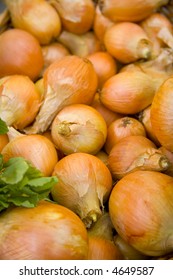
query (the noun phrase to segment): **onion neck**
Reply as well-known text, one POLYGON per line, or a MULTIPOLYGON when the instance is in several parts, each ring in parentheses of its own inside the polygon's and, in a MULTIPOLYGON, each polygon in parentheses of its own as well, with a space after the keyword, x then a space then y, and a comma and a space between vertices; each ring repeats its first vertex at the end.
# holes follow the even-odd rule
POLYGON ((23 134, 18 131, 13 127, 8 127, 8 132, 7 133, 9 140, 10 141, 18 137, 25 136, 27 136, 23 134))
POLYGON ((137 52, 138 58, 142 58, 146 59, 146 60, 151 58, 152 51, 152 47, 150 41, 146 39, 141 39, 138 43, 137 48, 137 52))

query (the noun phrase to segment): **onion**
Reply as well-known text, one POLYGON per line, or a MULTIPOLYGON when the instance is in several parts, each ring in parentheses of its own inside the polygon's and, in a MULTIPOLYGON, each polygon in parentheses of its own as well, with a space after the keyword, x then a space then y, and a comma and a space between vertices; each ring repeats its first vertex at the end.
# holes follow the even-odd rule
POLYGON ((42 50, 44 62, 44 66, 42 71, 42 75, 49 65, 55 61, 55 60, 59 60, 65 56, 69 55, 70 53, 68 49, 63 45, 62 44, 57 42, 54 42, 50 44, 45 46, 42 46, 42 50))
POLYGON ((137 171, 127 175, 120 180, 118 182, 112 190, 109 201, 109 213, 113 224, 120 237, 126 241, 131 246, 142 253, 151 256, 161 256, 173 251, 173 225, 172 221, 173 217, 173 177, 158 172, 150 171, 137 171))
POLYGON ((63 30, 57 40, 67 48, 70 50, 71 54, 76 55, 82 57, 87 57, 88 55, 98 51, 101 51, 102 49, 101 43, 100 42, 93 31, 89 31, 84 34, 80 35, 70 32, 63 30))
POLYGON ((119 113, 115 112, 114 112, 110 110, 106 107, 103 104, 100 100, 100 97, 99 92, 96 92, 96 93, 93 100, 91 104, 91 106, 97 110, 103 117, 106 122, 107 126, 108 126, 115 120, 122 117, 123 115, 119 113))
POLYGON ((1 135, 0 133, 0 154, 1 152, 6 145, 7 145, 9 141, 8 136, 7 134, 3 134, 1 135))
POLYGON ((147 35, 140 25, 130 22, 123 22, 121 23, 117 23, 108 28, 105 33, 104 38, 104 43, 107 51, 115 58, 119 61, 124 64, 130 63, 136 61, 140 59, 150 59, 152 54, 152 44, 147 35))
POLYGON ((95 9, 95 15, 93 25, 93 30, 97 37, 100 41, 102 43, 104 43, 104 36, 107 29, 108 28, 115 23, 113 22, 108 18, 103 15, 100 10, 99 5, 97 5, 95 9))
POLYGON ((100 92, 100 99, 104 106, 113 111, 116 112, 127 115, 128 114, 134 114, 138 113, 145 108, 151 104, 156 90, 155 84, 153 80, 146 74, 139 71, 128 71, 119 73, 108 79, 103 86, 100 92))
POLYGON ((35 81, 38 77, 42 69, 43 65, 43 57, 40 44, 36 38, 32 35, 26 31, 13 28, 8 30, 4 32, 0 35, 0 62, 1 60, 0 76, 1 78, 8 75, 14 75, 18 74, 27 76, 31 79, 35 81))
POLYGON ((123 0, 119 1, 115 0, 99 0, 98 3, 100 7, 101 12, 107 17, 113 21, 129 21, 136 22, 140 21, 144 19, 151 14, 156 10, 163 5, 166 5, 168 2, 168 0, 147 0, 143 1, 139 0, 123 0))
POLYGON ((56 11, 47 1, 43 0, 5 0, 6 5, 10 13, 12 21, 13 27, 25 30, 37 38, 40 44, 49 44, 52 40, 58 36, 61 30, 61 23, 59 15, 56 11))
POLYGON ((93 67, 93 66, 89 60, 85 58, 81 58, 77 56, 70 55, 66 56, 60 60, 56 61, 49 66, 45 72, 43 77, 44 81, 45 93, 45 98, 43 103, 37 116, 33 126, 27 128, 26 133, 30 134, 42 132, 46 131, 59 111, 65 107, 65 106, 78 103, 89 104, 91 103, 94 97, 95 93, 97 89, 98 81, 97 76, 93 67))
POLYGON ((138 116, 139 121, 142 123, 145 128, 146 134, 147 134, 147 138, 148 138, 153 142, 154 142, 159 148, 160 144, 157 138, 154 133, 152 128, 150 115, 151 109, 151 105, 149 106, 140 112, 138 116))
POLYGON ((113 57, 107 52, 95 52, 87 56, 87 57, 92 63, 97 74, 98 78, 98 88, 102 88, 103 85, 108 79, 116 74, 118 69, 117 68, 117 64, 113 57))
POLYGON ((110 192, 112 188, 112 179, 111 174, 109 170, 103 162, 99 159, 96 156, 84 153, 75 153, 66 156, 57 162, 53 171, 53 175, 58 177, 58 182, 52 189, 51 193, 54 201, 58 202, 58 204, 62 205, 70 209, 80 216, 80 217, 85 224, 88 229, 101 215, 104 208, 104 204, 108 199, 110 192))
POLYGON ((170 164, 169 165, 168 169, 167 169, 163 172, 168 175, 173 177, 173 153, 169 151, 169 150, 162 146, 160 147, 159 148, 159 149, 167 158, 168 159, 170 164))
POLYGON ((5 121, 8 126, 13 126, 18 129, 22 129, 28 125, 34 120, 36 115, 38 112, 40 105, 41 98, 34 84, 29 77, 21 75, 12 75, 0 79, 0 118, 5 121))
POLYGON ((19 134, 15 136, 13 130, 11 132, 11 128, 9 128, 9 132, 7 133, 10 139, 10 135, 13 134, 12 138, 11 139, 7 145, 3 148, 2 152, 3 158, 5 162, 14 157, 23 157, 30 162, 38 169, 42 172, 44 176, 49 176, 52 174, 54 167, 56 164, 58 160, 57 152, 52 142, 44 136, 40 135, 24 135, 19 133, 19 134))
POLYGON ((57 114, 52 124, 51 128, 51 132, 53 141, 59 150, 60 150, 67 155, 76 152, 83 152, 92 154, 96 154, 103 146, 106 140, 107 132, 107 126, 105 121, 100 113, 95 109, 88 105, 82 104, 74 104, 65 107, 57 114))
POLYGON ((44 83, 43 78, 38 79, 35 83, 35 87, 38 92, 40 96, 40 101, 42 102, 44 100, 45 94, 44 87, 44 83))
POLYGON ((83 34, 90 30, 92 26, 94 18, 95 11, 95 7, 93 2, 91 1, 93 0, 72 0, 74 1, 68 0, 51 0, 52 4, 57 10, 62 22, 63 28, 63 29, 76 34, 83 34))
POLYGON ((173 132, 172 128, 173 122, 173 113, 172 109, 173 91, 173 77, 170 77, 160 86, 154 97, 153 101, 151 105, 151 115, 150 117, 153 131, 160 143, 160 144, 172 152, 173 150, 173 132))
POLYGON ((144 30, 152 42, 154 55, 158 55, 160 53, 160 49, 163 47, 168 46, 171 48, 173 48, 173 34, 172 36, 173 29, 171 21, 165 16, 163 14, 159 13, 153 13, 141 22, 140 25, 144 30))
POLYGON ((98 158, 108 167, 108 155, 104 150, 100 150, 99 152, 94 155, 98 158))
POLYGON ((106 141, 104 147, 107 153, 109 154, 111 150, 114 145, 115 144, 123 138, 128 136, 135 135, 139 135, 146 136, 146 134, 144 126, 136 119, 132 117, 123 117, 112 122, 108 128, 107 132, 107 136, 106 141))
POLYGON ((113 226, 110 220, 109 214, 105 212, 98 220, 88 231, 89 242, 88 255, 88 259, 91 260, 116 260, 123 259, 123 257, 118 248, 114 243, 113 240, 113 226))
POLYGON ((147 138, 143 136, 135 135, 131 136, 128 136, 122 139, 114 145, 110 152, 108 159, 108 165, 114 179, 118 178, 119 179, 128 174, 137 170, 145 170, 162 171, 166 170, 169 166, 169 161, 166 156, 157 149, 154 143, 147 138))
POLYGON ((65 207, 46 201, 41 201, 36 207, 32 208, 15 207, 2 213, 0 217, 0 259, 3 260, 79 260, 87 258, 88 250, 88 239, 87 232, 82 222, 77 215, 65 207))

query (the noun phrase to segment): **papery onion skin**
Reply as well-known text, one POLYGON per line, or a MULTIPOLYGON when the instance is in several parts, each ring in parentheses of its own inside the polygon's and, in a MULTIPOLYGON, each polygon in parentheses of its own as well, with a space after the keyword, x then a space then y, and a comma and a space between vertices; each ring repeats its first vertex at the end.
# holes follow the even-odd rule
POLYGON ((0 219, 0 259, 3 260, 78 260, 87 259, 88 247, 88 239, 87 232, 82 222, 76 214, 64 207, 47 201, 43 201, 33 208, 27 208, 17 207, 2 213, 0 219))
POLYGON ((5 162, 9 160, 10 158, 14 157, 18 157, 22 156, 23 157, 30 162, 44 174, 44 176, 49 176, 52 174, 54 167, 56 164, 58 160, 57 152, 52 142, 44 136, 40 135, 21 135, 23 136, 18 136, 12 140, 6 145, 2 151, 3 158, 5 162))
POLYGON ((13 26, 17 28, 25 30, 31 34, 43 45, 49 44, 50 42, 60 34, 61 28, 61 23, 60 18, 58 14, 54 8, 45 0, 5 0, 6 5, 10 12, 13 26))
POLYGON ((52 123, 51 128, 51 133, 53 141, 60 151, 61 150, 65 154, 70 154, 76 152, 83 152, 91 154, 96 154, 103 146, 106 140, 107 134, 107 126, 105 121, 101 114, 95 109, 88 105, 82 104, 74 104, 65 107, 57 114, 52 123))
POLYGON ((88 228, 100 217, 102 213, 101 209, 104 209, 104 204, 108 199, 110 192, 112 188, 112 179, 111 174, 109 170, 103 162, 99 159, 96 156, 84 153, 75 153, 66 156, 57 162, 53 172, 53 175, 58 177, 58 183, 52 188, 51 192, 53 200, 66 207, 78 214, 88 228))
POLYGON ((106 31, 104 37, 104 44, 107 51, 116 59, 122 63, 125 64, 131 63, 136 61, 140 59, 145 59, 147 60, 151 58, 152 52, 152 44, 144 30, 138 24, 130 22, 123 22, 121 23, 117 23, 109 27, 106 31))
POLYGON ((74 1, 68 0, 55 0, 51 2, 57 10, 60 16, 62 24, 64 30, 66 30, 75 34, 83 34, 90 30, 92 26, 94 18, 95 10, 94 3, 90 0, 72 0, 74 1))
POLYGON ((158 139, 161 145, 163 146, 172 152, 173 150, 173 129, 172 131, 173 119, 172 103, 173 97, 173 77, 170 77, 160 86, 154 97, 153 101, 151 105, 151 110, 150 114, 152 128, 154 133, 158 139))
POLYGON ((114 179, 119 179, 125 176, 129 173, 133 172, 137 170, 144 170, 163 171, 167 170, 169 166, 169 161, 165 155, 158 150, 153 142, 147 138, 143 136, 139 135, 131 135, 123 138, 114 145, 111 150, 109 154, 108 161, 108 165, 114 179))
POLYGON ((151 256, 161 256, 173 251, 173 243, 172 239, 173 231, 172 215, 173 209, 173 177, 158 172, 150 171, 137 171, 127 175, 116 184, 111 193, 109 201, 109 211, 112 222, 119 235, 130 245, 142 253, 151 256))
POLYGON ((0 74, 0 78, 10 75, 14 75, 19 74, 28 76, 31 80, 35 81, 39 76, 43 66, 43 57, 40 45, 38 41, 33 35, 26 31, 15 28, 7 30, 0 35, 0 59, 1 63, 0 74))
POLYGON ((98 3, 103 14, 104 15, 113 21, 127 21, 136 22, 140 21, 144 19, 155 11, 155 10, 163 5, 166 5, 168 2, 168 0, 148 0, 144 1, 138 0, 130 0, 132 1, 126 0, 119 1, 115 0, 99 0, 98 3))
POLYGON ((98 79, 92 64, 89 60, 85 58, 81 58, 77 56, 70 55, 65 57, 58 61, 56 61, 49 66, 45 72, 43 77, 44 81, 45 93, 45 98, 43 103, 33 125, 27 129, 26 133, 30 134, 35 133, 43 132, 47 130, 57 113, 66 106, 69 105, 78 103, 87 104, 87 105, 91 104, 98 86, 98 79))
POLYGON ((107 132, 107 136, 106 141, 104 147, 107 153, 109 154, 111 150, 114 145, 115 144, 123 138, 128 136, 135 135, 139 135, 146 136, 146 132, 144 126, 136 119, 132 117, 123 117, 112 122, 108 128, 107 132))
POLYGON ((40 108, 41 98, 34 84, 28 76, 18 75, 11 75, 0 79, 0 117, 5 121, 8 126, 13 126, 17 129, 22 129, 31 123, 35 118, 40 108))
POLYGON ((119 113, 127 115, 130 114, 134 114, 138 113, 145 108, 151 104, 155 93, 155 85, 153 81, 149 76, 144 73, 137 71, 128 72, 118 73, 112 77, 107 80, 104 84, 100 92, 100 100, 104 106, 113 111, 119 113))

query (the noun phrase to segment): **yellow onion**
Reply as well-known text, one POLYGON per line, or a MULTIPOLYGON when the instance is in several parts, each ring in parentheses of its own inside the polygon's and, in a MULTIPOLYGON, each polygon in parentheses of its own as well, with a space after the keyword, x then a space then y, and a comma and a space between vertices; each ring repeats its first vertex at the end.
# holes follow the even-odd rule
POLYGON ((132 117, 123 117, 112 122, 108 128, 107 132, 107 136, 106 141, 104 147, 107 153, 109 154, 111 150, 114 145, 115 144, 123 138, 128 136, 135 135, 139 135, 146 136, 146 132, 144 126, 136 119, 132 117))
POLYGON ((42 102, 44 100, 45 94, 44 87, 44 83, 43 78, 38 79, 35 83, 35 87, 38 92, 40 96, 40 101, 42 102))
POLYGON ((8 136, 7 134, 3 134, 1 135, 0 133, 0 154, 2 150, 2 149, 7 145, 9 141, 8 136))
POLYGON ((47 1, 43 0, 5 0, 7 7, 10 12, 11 17, 13 26, 16 28, 22 29, 27 31, 37 38, 40 44, 49 44, 52 40, 58 36, 61 30, 61 23, 59 15, 56 11, 47 1))
POLYGON ((145 129, 147 137, 148 138, 153 142, 157 145, 155 146, 160 146, 160 144, 155 134, 154 133, 152 128, 150 115, 151 109, 151 105, 150 105, 139 113, 138 116, 139 121, 142 123, 145 129))
POLYGON ((46 201, 41 201, 37 206, 33 208, 15 207, 3 212, 0 217, 0 259, 3 260, 80 260, 87 259, 88 249, 88 239, 87 232, 80 218, 74 213, 65 207, 46 201))
POLYGON ((12 126, 18 129, 22 129, 28 125, 34 120, 36 115, 38 112, 40 105, 41 98, 34 84, 29 77, 21 75, 12 75, 0 79, 0 118, 5 121, 7 125, 12 126))
POLYGON ((107 134, 107 126, 105 121, 101 114, 95 109, 88 105, 82 104, 73 104, 68 106, 67 106, 60 111, 55 117, 51 126, 51 133, 53 141, 59 150, 60 150, 67 155, 76 152, 83 152, 91 154, 96 154, 103 146, 105 142, 107 134))
POLYGON ((90 104, 92 101, 96 92, 98 83, 98 79, 92 64, 89 60, 85 58, 81 58, 77 56, 70 55, 52 63, 47 69, 44 74, 43 79, 44 79, 45 97, 39 112, 36 117, 35 121, 32 126, 27 128, 25 131, 30 134, 42 132, 46 131, 59 111, 68 105, 79 103, 90 104))
POLYGON ((36 38, 28 32, 18 29, 15 28, 7 30, 0 35, 0 59, 1 63, 0 72, 0 78, 9 75, 14 75, 19 74, 28 76, 31 80, 35 81, 39 76, 43 66, 43 57, 40 44, 36 38))
POLYGON ((173 48, 173 33, 172 35, 173 29, 172 24, 170 20, 167 17, 160 13, 156 13, 156 12, 149 16, 140 23, 140 25, 144 30, 152 42, 154 55, 158 55, 160 53, 160 49, 163 47, 168 46, 171 48, 173 48))
POLYGON ((127 21, 136 22, 140 21, 144 19, 151 14, 156 10, 163 5, 166 5, 168 2, 168 0, 147 0, 143 1, 139 0, 123 0, 119 1, 115 0, 99 0, 98 4, 100 7, 101 12, 107 17, 113 21, 127 21))
POLYGON ((157 148, 153 142, 146 137, 137 135, 128 136, 122 139, 114 145, 109 154, 108 161, 108 165, 113 177, 119 179, 128 174, 137 170, 145 170, 162 171, 166 170, 169 166, 169 161, 165 155, 159 150, 157 148))
POLYGON ((93 31, 89 31, 84 34, 80 35, 70 32, 63 30, 57 40, 67 48, 70 50, 71 54, 76 55, 81 57, 85 57, 95 52, 103 50, 100 42, 93 31))
POLYGON ((152 54, 152 44, 148 37, 146 33, 141 26, 136 23, 128 22, 120 22, 122 23, 117 23, 109 27, 106 31, 104 37, 104 43, 107 51, 115 58, 119 61, 124 64, 130 63, 136 61, 140 59, 150 59, 152 54))
POLYGON ((100 150, 99 152, 94 155, 101 160, 107 167, 108 165, 108 155, 104 150, 100 150))
POLYGON ((130 245, 117 234, 116 234, 114 238, 114 242, 116 246, 119 250, 123 256, 125 260, 148 260, 148 256, 143 254, 130 245))
POLYGON ((162 146, 163 146, 172 152, 173 150, 173 129, 172 131, 173 117, 172 105, 173 95, 173 77, 171 76, 160 86, 154 97, 153 101, 151 105, 151 110, 150 115, 152 128, 154 133, 162 146))
POLYGON ((5 146, 1 152, 3 156, 3 158, 5 162, 14 157, 22 157, 29 161, 30 162, 38 169, 42 172, 44 176, 49 176, 52 174, 54 167, 56 164, 58 160, 57 152, 52 142, 44 136, 42 135, 25 135, 17 132, 15 136, 15 131, 12 130, 14 129, 9 128, 9 132, 7 133, 10 139, 9 143, 5 146))
POLYGON ((70 54, 69 50, 62 44, 57 42, 54 42, 48 45, 42 46, 42 51, 44 62, 44 64, 41 75, 42 73, 42 76, 44 72, 50 64, 54 62, 54 61, 59 59, 59 60, 65 56, 70 54))
POLYGON ((97 37, 100 41, 102 43, 104 43, 104 35, 107 29, 108 28, 115 23, 113 22, 108 18, 103 15, 100 10, 99 5, 96 5, 95 11, 95 15, 93 25, 93 30, 97 37))
POLYGON ((154 171, 136 171, 124 177, 116 183, 111 193, 109 200, 109 212, 111 220, 116 230, 122 239, 126 241, 130 245, 140 252, 149 256, 161 256, 169 253, 173 251, 173 225, 172 221, 173 217, 173 177, 154 171))
POLYGON ((89 241, 88 248, 88 260, 119 260, 123 259, 123 256, 118 248, 113 241, 113 226, 110 220, 109 214, 108 213, 104 213, 93 226, 89 229, 88 230, 88 237, 89 241))
POLYGON ((117 64, 115 60, 108 52, 98 51, 99 52, 95 52, 87 56, 87 57, 92 63, 97 74, 98 78, 98 88, 102 88, 103 85, 108 79, 116 74, 118 70, 117 64))
POLYGON ((54 201, 58 202, 58 204, 62 205, 70 209, 79 215, 79 216, 85 224, 88 229, 92 224, 96 222, 98 218, 102 215, 102 211, 104 210, 104 204, 107 201, 112 188, 112 179, 111 174, 109 170, 103 162, 95 156, 90 154, 84 153, 74 153, 69 155, 68 155, 58 161, 54 168, 53 175, 58 177, 58 183, 52 188, 51 193, 54 201))
POLYGON ((93 2, 91 1, 93 0, 72 0, 74 1, 68 0, 50 0, 50 2, 57 10, 62 22, 63 29, 76 34, 83 34, 90 30, 92 26, 94 18, 95 11, 95 7, 93 2))
POLYGON ((113 76, 106 81, 103 86, 100 92, 100 100, 103 104, 106 107, 110 110, 123 114, 134 114, 138 113, 145 108, 151 104, 156 90, 155 84, 153 80, 146 74, 139 71, 124 71, 126 72, 119 73, 113 76))
POLYGON ((107 126, 109 126, 112 122, 113 121, 117 119, 122 117, 123 115, 119 113, 111 111, 111 110, 104 106, 102 102, 100 101, 100 97, 99 92, 96 92, 96 93, 93 100, 91 104, 92 107, 94 108, 102 115, 106 122, 107 126))

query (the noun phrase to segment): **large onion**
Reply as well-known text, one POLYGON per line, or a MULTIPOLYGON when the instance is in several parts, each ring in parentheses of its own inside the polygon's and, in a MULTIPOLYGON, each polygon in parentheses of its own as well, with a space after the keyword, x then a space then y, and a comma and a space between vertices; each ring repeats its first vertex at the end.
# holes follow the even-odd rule
POLYGON ((17 207, 10 209, 5 212, 1 213, 0 220, 0 259, 3 260, 68 260, 85 259, 87 258, 88 248, 87 232, 81 220, 75 213, 64 207, 50 202, 43 201, 33 208, 29 208, 17 207))
POLYGON ((123 239, 130 245, 142 253, 151 256, 161 256, 173 251, 173 177, 158 172, 150 171, 137 171, 127 175, 116 184, 111 193, 109 201, 109 211, 112 222, 116 230, 123 239))

